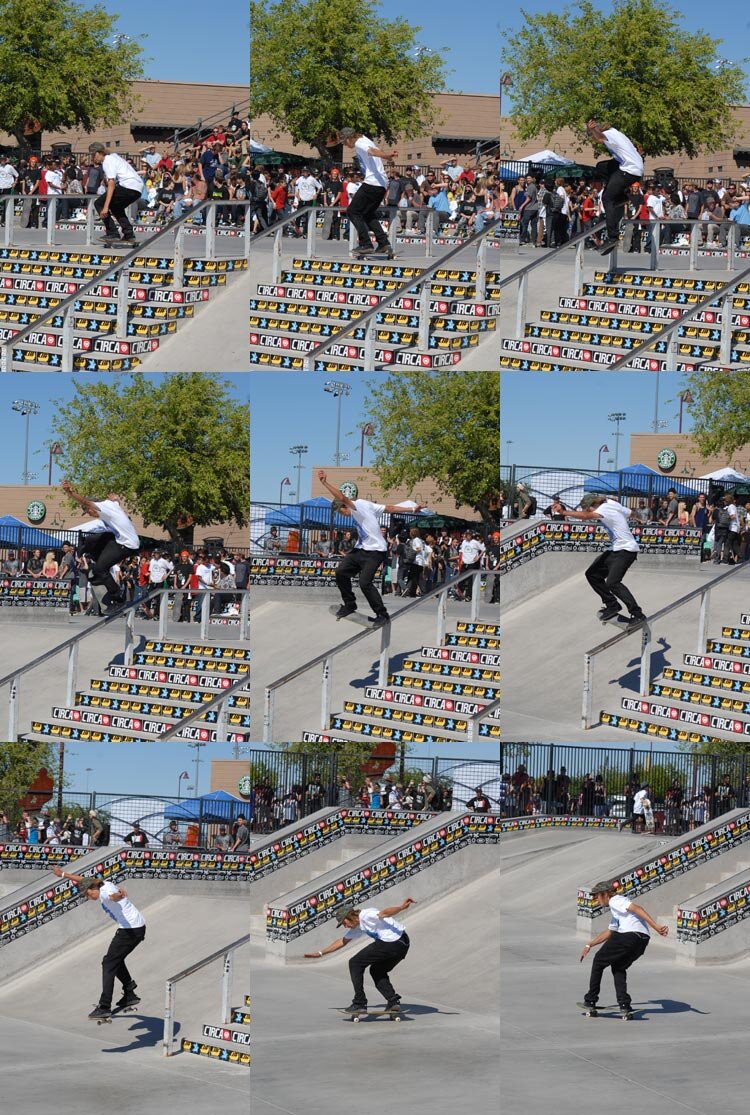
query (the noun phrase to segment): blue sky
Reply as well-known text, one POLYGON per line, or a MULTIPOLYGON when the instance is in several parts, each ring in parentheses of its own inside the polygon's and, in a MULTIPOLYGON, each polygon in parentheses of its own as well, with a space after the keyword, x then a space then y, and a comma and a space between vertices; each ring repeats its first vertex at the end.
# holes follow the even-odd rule
MULTIPOLYGON (((69 745, 66 749, 65 766, 69 791, 76 792, 95 791, 99 793, 112 793, 163 795, 171 798, 176 796, 179 781, 182 797, 191 795, 187 788, 194 785, 196 752, 193 748, 177 743, 152 743, 148 744, 109 744, 69 745), (181 772, 187 772, 190 778, 180 780, 181 772)), ((445 747, 422 745, 414 749, 414 756, 483 759, 499 759, 499 744, 486 742, 468 745, 448 743, 445 747)), ((233 744, 210 744, 200 750, 199 792, 204 793, 210 790, 210 759, 233 759, 233 744)), ((254 749, 266 749, 262 743, 249 744, 254 749)))
MULTIPOLYGON (((614 453, 615 443, 612 437, 616 426, 607 420, 610 413, 623 412, 628 416, 620 425, 621 436, 618 464, 629 463, 629 434, 653 432, 657 379, 659 384, 658 420, 662 431, 671 433, 678 431, 679 393, 686 387, 686 376, 677 372, 650 373, 624 372, 548 373, 503 373, 501 377, 501 435, 502 465, 516 464, 588 469, 596 466, 599 447, 606 444, 611 452, 602 454, 602 467, 614 453)), ((692 428, 686 409, 683 414, 683 433, 692 428)))

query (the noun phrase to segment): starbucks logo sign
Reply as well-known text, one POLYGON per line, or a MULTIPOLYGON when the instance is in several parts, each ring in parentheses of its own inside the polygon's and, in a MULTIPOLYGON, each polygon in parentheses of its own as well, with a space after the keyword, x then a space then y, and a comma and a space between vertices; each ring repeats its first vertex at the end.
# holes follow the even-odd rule
POLYGON ((46 516, 46 506, 41 500, 32 500, 27 507, 26 512, 29 522, 34 523, 42 522, 46 516))
POLYGON ((252 781, 249 775, 245 775, 238 781, 238 791, 241 796, 249 797, 252 792, 252 781))
POLYGON ((353 482, 345 482, 340 485, 340 490, 349 500, 356 500, 358 495, 358 486, 353 482))
POLYGON ((660 451, 657 456, 657 464, 661 470, 667 472, 672 470, 675 466, 677 462, 677 457, 675 452, 672 449, 666 448, 660 451))

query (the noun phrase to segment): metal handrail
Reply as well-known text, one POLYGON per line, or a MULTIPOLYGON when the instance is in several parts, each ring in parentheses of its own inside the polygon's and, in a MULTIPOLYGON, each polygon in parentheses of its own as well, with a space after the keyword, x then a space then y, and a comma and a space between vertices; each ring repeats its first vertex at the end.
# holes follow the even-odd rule
MULTIPOLYGON (((77 682, 78 651, 81 643, 124 615, 126 624, 123 662, 127 665, 131 664, 135 643, 134 625, 137 610, 145 603, 159 596, 190 591, 186 589, 171 589, 157 588, 146 593, 137 600, 131 601, 115 614, 103 617, 87 628, 0 678, 0 687, 10 684, 8 715, 8 738, 15 741, 18 736, 19 687, 20 678, 64 651, 68 651, 66 702, 72 705, 77 682)), ((246 627, 248 620, 249 596, 246 590, 230 590, 213 588, 195 591, 203 594, 202 609, 201 638, 207 637, 204 633, 208 625, 208 599, 211 595, 230 592, 243 593, 241 621, 246 627)), ((175 732, 224 699, 248 682, 245 677, 218 696, 200 706, 198 710, 163 738, 171 738, 175 732)), ((158 638, 164 639, 166 627, 166 608, 161 608, 158 638)))
POLYGON ((222 1026, 230 1023, 234 951, 250 942, 250 933, 242 937, 219 949, 166 980, 165 989, 165 1011, 164 1016, 163 1055, 167 1057, 173 1055, 176 994, 175 985, 218 959, 223 958, 222 987, 222 1003, 221 1010, 222 1026))
POLYGON ((377 684, 381 687, 385 685, 390 668, 390 648, 391 630, 395 621, 434 599, 438 600, 436 642, 441 643, 445 631, 447 595, 455 586, 471 578, 475 578, 475 589, 472 593, 470 622, 477 622, 479 615, 482 577, 501 575, 499 570, 473 570, 458 575, 442 585, 425 594, 391 615, 391 622, 382 626, 363 631, 345 640, 331 649, 322 653, 267 685, 264 690, 263 743, 272 742, 273 728, 274 696, 277 690, 318 666, 323 665, 321 712, 321 727, 325 731, 330 711, 332 664, 334 657, 377 632, 381 633, 381 642, 377 684))
MULTIPOLYGON (((245 223, 245 235, 249 241, 250 208, 247 200, 242 201, 205 199, 175 220, 120 257, 112 264, 55 306, 41 315, 2 344, 0 371, 6 372, 11 370, 12 348, 55 316, 62 315, 66 324, 75 303, 92 290, 120 271, 118 291, 118 328, 122 325, 121 318, 126 317, 127 305, 127 278, 130 264, 160 238, 177 230, 174 249, 175 256, 173 286, 180 285, 182 281, 184 258, 182 242, 182 233, 186 224, 202 211, 208 211, 209 231, 215 231, 215 211, 218 206, 242 205, 247 207, 245 223)), ((72 329, 64 335, 62 371, 72 371, 72 329)), ((6 199, 6 219, 8 209, 19 195, 9 195, 6 199)), ((212 247, 207 236, 206 250, 208 259, 212 247)))
POLYGON ((647 696, 650 682, 650 667, 653 623, 698 597, 701 599, 696 644, 696 654, 704 654, 708 627, 710 594, 714 587, 747 568, 743 563, 721 574, 705 584, 691 591, 649 616, 643 625, 625 629, 587 651, 584 656, 584 669, 582 707, 582 725, 584 729, 590 729, 593 698, 594 670, 595 657, 637 632, 641 634, 641 651, 639 696, 647 696))
MULTIPOLYGON (((311 364, 317 356, 354 330, 370 322, 376 315, 411 288, 421 284, 422 290, 421 315, 429 314, 429 301, 425 288, 426 282, 450 260, 468 248, 480 242, 477 260, 477 289, 484 286, 484 274, 486 266, 484 257, 488 235, 502 223, 502 216, 489 221, 482 230, 473 234, 460 244, 451 249, 437 261, 421 271, 417 276, 406 280, 394 291, 382 298, 377 305, 367 310, 354 320, 340 329, 331 337, 317 345, 304 355, 308 370, 312 370, 311 364)), ((372 334, 368 327, 365 344, 365 363, 369 365, 374 361, 374 350, 370 361, 366 356, 372 334)), ((428 233, 428 241, 432 235, 428 233)))

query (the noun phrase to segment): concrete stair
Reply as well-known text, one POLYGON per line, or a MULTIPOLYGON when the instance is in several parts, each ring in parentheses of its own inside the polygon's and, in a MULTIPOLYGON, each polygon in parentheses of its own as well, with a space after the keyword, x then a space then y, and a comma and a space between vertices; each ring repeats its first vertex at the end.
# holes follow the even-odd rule
MULTIPOLYGON (((158 349, 160 338, 174 333, 182 320, 192 318, 196 308, 209 301, 212 289, 226 284, 229 275, 247 269, 246 259, 199 260, 185 259, 182 287, 172 288, 173 258, 146 254, 135 259, 129 268, 127 335, 117 336, 116 274, 89 292, 74 307, 74 369, 78 371, 114 371, 135 369, 140 363, 140 357, 158 349)), ((120 257, 113 251, 0 248, 0 341, 6 341, 96 277, 120 257)), ((29 365, 58 369, 62 368, 63 315, 52 318, 13 349, 12 366, 22 370, 29 365)))
MULTIPOLYGON (((583 283, 580 296, 558 298, 558 308, 541 311, 539 320, 525 325, 523 339, 502 339, 500 368, 536 371, 606 369, 648 339, 656 338, 648 353, 634 358, 631 367, 643 370, 693 370, 699 365, 708 370, 707 361, 719 365, 724 299, 718 299, 681 325, 674 337, 660 342, 658 335, 687 308, 721 287, 720 281, 651 273, 643 274, 596 272, 593 282, 583 283)), ((750 366, 750 284, 739 283, 732 301, 732 366, 750 366)))
MULTIPOLYGON (((228 698, 227 739, 232 742, 247 742, 250 738, 249 651, 240 647, 168 642, 148 639, 132 666, 109 665, 105 675, 92 678, 89 688, 76 692, 74 704, 53 706, 48 720, 35 719, 24 739, 55 739, 98 742, 126 742, 140 740, 156 740, 169 729, 245 675, 248 683, 228 698)), ((219 738, 213 726, 218 720, 218 711, 212 708, 179 734, 178 738, 214 743, 219 738)))
POLYGON ((729 741, 739 742, 750 740, 750 698, 743 695, 750 693, 750 617, 743 614, 738 625, 722 627, 722 639, 707 639, 707 655, 683 654, 683 662, 689 669, 669 667, 649 686, 649 697, 622 697, 620 713, 600 712, 600 722, 608 726, 674 742, 718 746, 729 741))
MULTIPOLYGON (((389 262, 329 261, 313 259, 294 259, 290 268, 282 272, 279 284, 259 284, 250 303, 251 365, 287 370, 304 369, 306 354, 345 325, 355 321, 384 298, 420 273, 420 267, 389 262)), ((419 314, 421 302, 417 287, 408 288, 375 319, 375 367, 401 366, 431 368, 457 366, 463 350, 478 344, 483 334, 495 328, 500 309, 499 273, 487 272, 483 297, 476 298, 476 271, 447 268, 436 273, 430 284, 430 323, 428 348, 419 349, 419 314)), ((363 368, 366 328, 355 329, 316 361, 316 370, 330 371, 363 368)))

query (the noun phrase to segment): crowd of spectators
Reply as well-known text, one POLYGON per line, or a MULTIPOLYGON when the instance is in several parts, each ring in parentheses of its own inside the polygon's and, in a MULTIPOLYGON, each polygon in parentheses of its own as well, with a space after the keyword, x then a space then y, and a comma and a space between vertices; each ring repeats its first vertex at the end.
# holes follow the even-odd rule
MULTIPOLYGON (((200 618, 204 591, 210 589, 221 590, 212 594, 210 609, 213 615, 239 616, 239 593, 248 587, 249 563, 242 553, 230 553, 224 548, 212 554, 204 548, 182 549, 172 556, 166 548, 145 549, 112 567, 111 574, 120 588, 120 605, 140 600, 159 586, 173 590, 172 603, 173 617, 178 623, 200 618)), ((42 581, 63 581, 69 585, 69 606, 71 614, 101 615, 101 610, 90 589, 91 562, 87 555, 78 553, 72 543, 64 542, 60 551, 48 551, 44 558, 40 549, 28 551, 8 551, 2 561, 0 571, 7 576, 21 576, 42 581)), ((139 616, 148 619, 158 619, 162 598, 158 596, 140 605, 139 616)))
POLYGON ((0 843, 20 843, 30 845, 89 847, 106 847, 110 841, 110 823, 94 809, 76 814, 69 812, 63 816, 52 812, 47 806, 36 815, 26 810, 22 811, 18 821, 10 822, 8 812, 0 811, 0 843))

